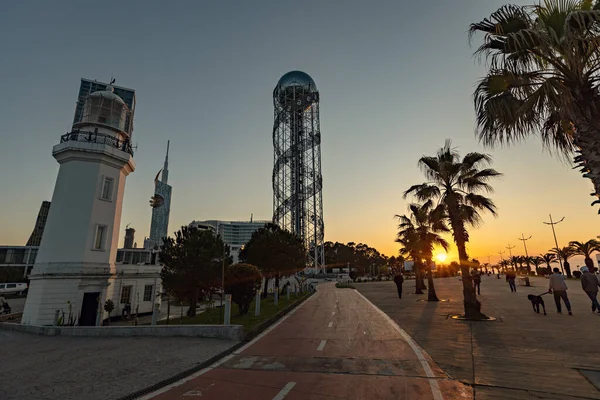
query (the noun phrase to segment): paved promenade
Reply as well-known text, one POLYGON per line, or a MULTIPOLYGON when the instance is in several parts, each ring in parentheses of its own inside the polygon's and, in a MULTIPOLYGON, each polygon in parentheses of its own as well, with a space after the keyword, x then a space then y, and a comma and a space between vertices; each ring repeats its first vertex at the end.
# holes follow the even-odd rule
POLYGON ((119 398, 185 371, 227 349, 237 343, 225 340, 178 337, 166 338, 144 338, 140 337, 122 338, 48 337, 0 330, 0 362, 2 366, 0 377, 0 400, 102 400, 119 398))
POLYGON ((319 285, 319 291, 280 323, 252 342, 216 364, 165 390, 146 397, 160 400, 201 398, 205 400, 329 400, 333 399, 378 400, 472 399, 472 392, 469 387, 449 379, 430 357, 418 347, 410 337, 353 289, 336 289, 333 284, 319 285))
POLYGON ((439 366, 452 377, 473 386, 476 399, 554 399, 559 400, 600 399, 600 392, 589 380, 600 381, 600 316, 592 314, 590 301, 582 290, 579 281, 568 281, 570 298, 575 315, 569 317, 563 307, 564 314, 557 314, 552 295, 544 295, 548 316, 534 313, 526 295, 530 293, 541 294, 547 290, 547 280, 543 278, 532 279, 533 287, 518 286, 517 293, 511 293, 504 279, 497 280, 495 276, 486 277, 482 281, 482 293, 479 297, 485 314, 498 318, 497 322, 459 322, 446 317, 450 314, 460 314, 462 310, 462 286, 458 278, 435 279, 437 297, 451 301, 436 303, 420 302, 416 299, 426 299, 426 295, 414 295, 414 280, 405 284, 403 300, 398 300, 393 282, 365 283, 356 285, 359 290, 410 334, 419 345, 423 347, 439 366), (591 370, 588 381, 578 369, 591 370))

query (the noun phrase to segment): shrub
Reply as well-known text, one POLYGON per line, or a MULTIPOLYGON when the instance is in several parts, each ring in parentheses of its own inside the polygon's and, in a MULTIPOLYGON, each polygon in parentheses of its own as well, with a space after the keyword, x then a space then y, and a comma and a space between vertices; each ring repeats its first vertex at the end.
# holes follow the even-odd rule
POLYGON ((115 308, 114 302, 110 299, 107 299, 105 302, 103 307, 104 309, 108 314, 108 324, 110 324, 110 316, 112 312, 115 308))
POLYGON ((229 267, 226 276, 226 285, 225 290, 232 295, 232 302, 238 305, 240 315, 245 315, 248 311, 249 307, 261 285, 262 280, 262 276, 259 270, 256 266, 249 264, 236 264, 229 267))
POLYGON ((336 288, 348 288, 355 289, 355 287, 352 283, 344 282, 340 282, 336 283, 336 288))

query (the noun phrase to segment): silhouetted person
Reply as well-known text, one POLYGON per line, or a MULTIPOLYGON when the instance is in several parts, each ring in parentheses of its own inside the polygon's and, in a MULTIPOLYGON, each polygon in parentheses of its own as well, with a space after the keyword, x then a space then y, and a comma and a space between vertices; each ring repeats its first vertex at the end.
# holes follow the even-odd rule
POLYGON ((598 289, 600 282, 594 274, 590 273, 588 268, 589 267, 585 266, 580 269, 582 273, 580 278, 582 287, 585 292, 588 296, 592 302, 592 312, 598 311, 600 314, 600 305, 597 299, 598 289))
POLYGON ((481 273, 477 271, 474 271, 472 275, 473 282, 474 284, 474 288, 479 296, 481 294, 480 292, 481 278, 481 273))
POLYGON ((567 287, 564 275, 561 274, 559 268, 553 268, 554 273, 549 278, 549 292, 554 294, 554 298, 556 305, 558 313, 562 313, 561 306, 561 299, 563 300, 568 311, 568 315, 572 315, 570 302, 568 298, 567 293, 568 287, 567 287))
POLYGON ((401 273, 398 273, 394 278, 394 282, 396 285, 398 293, 398 297, 401 298, 402 298, 402 285, 404 281, 404 279, 401 273))
POLYGON ((515 282, 516 276, 516 272, 512 270, 508 270, 507 272, 506 270, 506 280, 509 284, 509 285, 511 292, 516 292, 516 286, 515 282))

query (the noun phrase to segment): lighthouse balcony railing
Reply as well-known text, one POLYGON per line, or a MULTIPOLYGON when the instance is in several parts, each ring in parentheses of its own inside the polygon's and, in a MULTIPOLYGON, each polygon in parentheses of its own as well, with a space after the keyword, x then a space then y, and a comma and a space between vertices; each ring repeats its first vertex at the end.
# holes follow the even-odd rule
POLYGON ((61 136, 60 143, 71 141, 85 142, 109 145, 113 147, 121 150, 133 156, 133 150, 129 139, 121 140, 109 134, 98 132, 74 130, 61 136))

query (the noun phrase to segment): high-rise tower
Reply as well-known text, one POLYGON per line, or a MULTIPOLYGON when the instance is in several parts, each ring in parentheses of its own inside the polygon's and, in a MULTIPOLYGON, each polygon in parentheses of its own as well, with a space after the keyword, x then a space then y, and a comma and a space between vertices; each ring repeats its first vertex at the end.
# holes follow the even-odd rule
POLYGON ((319 93, 313 80, 308 74, 300 71, 291 71, 282 76, 273 91, 274 115, 273 140, 274 148, 274 165, 272 179, 274 195, 273 200, 273 222, 281 227, 298 235, 304 242, 308 252, 307 267, 319 271, 324 268, 324 230, 322 196, 321 153, 320 148, 321 138, 319 116, 319 93))
POLYGON ((162 172, 162 176, 159 180, 160 170, 155 179, 155 190, 151 202, 152 210, 152 214, 149 243, 151 248, 162 245, 163 238, 168 235, 168 229, 170 210, 170 204, 172 188, 168 183, 168 161, 170 140, 167 144, 167 151, 162 172))
POLYGON ((40 246, 41 240, 49 211, 51 203, 48 201, 43 201, 38 214, 34 228, 25 246, 40 246))
POLYGON ((103 312, 101 306, 106 298, 112 297, 116 275, 115 265, 126 176, 135 170, 131 141, 133 112, 123 99, 115 93, 111 84, 105 84, 104 89, 91 92, 85 98, 80 117, 76 119, 70 132, 61 136, 60 143, 54 146, 52 154, 60 165, 48 215, 38 254, 30 277, 31 283, 22 318, 22 323, 38 325, 53 325, 56 310, 69 310, 68 314, 80 325, 98 325, 103 312))

